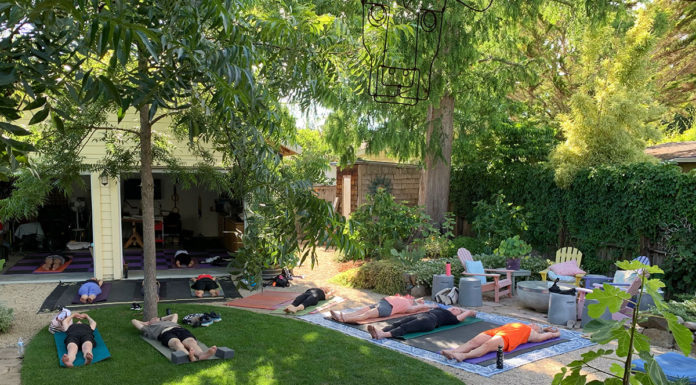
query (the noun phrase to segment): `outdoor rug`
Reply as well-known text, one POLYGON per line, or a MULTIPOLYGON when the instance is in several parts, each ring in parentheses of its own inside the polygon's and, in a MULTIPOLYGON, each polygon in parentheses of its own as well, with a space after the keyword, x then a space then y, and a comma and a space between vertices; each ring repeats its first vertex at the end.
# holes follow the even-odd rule
POLYGON ((478 364, 469 362, 458 362, 454 360, 449 360, 437 352, 424 349, 421 344, 430 345, 434 339, 448 338, 446 333, 452 333, 456 334, 464 332, 475 335, 484 330, 507 323, 522 321, 509 317, 478 312, 476 317, 483 322, 477 322, 466 326, 407 340, 385 339, 374 341, 366 331, 361 330, 361 326, 343 324, 327 319, 328 313, 304 315, 299 318, 315 324, 339 331, 348 335, 366 340, 389 349, 430 361, 478 374, 487 377, 539 360, 593 345, 588 339, 582 338, 582 333, 561 329, 561 339, 565 342, 555 341, 545 341, 554 345, 543 347, 531 347, 535 350, 520 353, 515 356, 513 352, 505 354, 504 369, 496 369, 495 362, 483 361, 478 364))
POLYGON ((245 308, 255 308, 260 309, 275 310, 288 303, 302 293, 279 291, 263 291, 263 292, 228 302, 224 305, 245 308))
MULTIPOLYGON (((98 329, 94 330, 95 345, 93 348, 93 359, 92 364, 111 357, 110 353, 98 329)), ((65 365, 62 361, 62 356, 68 352, 65 343, 66 333, 62 332, 56 332, 54 335, 54 339, 57 351, 59 363, 61 367, 65 367, 65 365)), ((73 363, 74 366, 83 366, 85 361, 82 351, 79 349, 74 362, 73 363)))
MULTIPOLYGON (((478 331, 470 335, 468 332, 471 328, 465 330, 447 333, 443 333, 448 330, 458 328, 482 321, 481 319, 473 317, 468 317, 464 320, 456 324, 438 327, 432 330, 428 331, 409 333, 399 337, 393 338, 404 340, 416 339, 423 336, 437 333, 437 336, 425 339, 419 339, 420 344, 413 345, 423 349, 435 352, 445 349, 456 347, 463 343, 480 332, 478 331), (461 334, 466 336, 466 338, 457 338, 452 342, 453 338, 461 334), (464 340, 460 343, 458 340, 464 340)), ((414 314, 404 315, 397 317, 392 317, 386 321, 380 321, 369 324, 378 329, 382 329, 414 314)), ((350 326, 367 332, 368 324, 351 324, 343 323, 350 326)), ((498 326, 487 323, 486 324, 490 326, 483 328, 479 327, 474 330, 485 330, 498 326)), ((331 316, 324 319, 332 320, 331 316)))
MULTIPOLYGON (((106 301, 92 304, 82 304, 70 305, 82 282, 60 282, 48 296, 38 311, 40 313, 57 311, 63 306, 67 307, 72 310, 87 309, 105 305, 128 304, 143 301, 142 286, 142 280, 120 280, 111 282, 111 289, 108 294, 106 301)), ((190 282, 188 278, 177 278, 173 279, 159 279, 160 285, 160 290, 159 294, 161 303, 176 302, 203 302, 220 301, 223 297, 207 297, 203 298, 191 297, 190 290, 190 282)), ((218 281, 227 298, 242 298, 232 281, 229 277, 217 277, 218 281)))
POLYGON ((317 305, 311 306, 304 309, 293 314, 291 313, 285 313, 284 308, 279 308, 271 312, 271 314, 276 314, 296 316, 304 315, 324 311, 337 304, 346 300, 340 296, 336 296, 328 300, 323 300, 318 302, 317 305))
MULTIPOLYGON (((57 254, 56 252, 38 252, 27 255, 2 274, 16 274, 47 273, 36 270, 44 264, 46 256, 57 254)), ((88 250, 79 250, 60 253, 63 256, 72 258, 70 264, 64 268, 63 273, 80 272, 93 272, 93 258, 88 250)))

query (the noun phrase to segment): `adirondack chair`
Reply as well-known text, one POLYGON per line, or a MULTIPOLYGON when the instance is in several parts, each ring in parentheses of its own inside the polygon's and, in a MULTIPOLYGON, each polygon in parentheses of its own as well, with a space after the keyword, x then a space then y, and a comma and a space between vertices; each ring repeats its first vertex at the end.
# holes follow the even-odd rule
MULTIPOLYGON (((573 261, 580 267, 582 256, 582 252, 572 247, 565 247, 557 250, 555 263, 560 263, 568 261, 573 261)), ((548 268, 544 270, 539 272, 542 281, 546 281, 549 270, 548 268)), ((580 282, 585 274, 575 274, 575 285, 580 287, 580 282)))
MULTIPOLYGON (((632 317, 633 309, 629 307, 629 300, 624 300, 618 312, 612 314, 612 319, 618 321, 632 317)), ((637 275, 626 289, 620 288, 631 295, 632 298, 639 293, 642 282, 641 277, 637 275)), ((577 288, 578 296, 578 314, 582 314, 583 309, 584 307, 585 297, 587 293, 591 293, 595 290, 602 290, 598 288, 593 289, 577 288)))
MULTIPOLYGON (((606 282, 614 286, 621 287, 629 287, 636 276, 642 274, 642 269, 638 269, 640 270, 633 271, 617 270, 612 281, 613 282, 606 282)), ((646 265, 650 266, 651 264, 649 258, 646 256, 640 256, 634 259, 646 265)), ((602 288, 602 283, 596 283, 592 285, 595 288, 602 288)))
MULTIPOLYGON (((462 274, 466 276, 483 277, 485 278, 483 279, 492 278, 492 281, 482 282, 481 289, 482 292, 493 291, 495 302, 499 302, 499 298, 503 295, 512 296, 512 277, 511 275, 514 270, 504 270, 506 277, 505 279, 501 279, 501 270, 495 269, 496 273, 484 273, 487 271, 492 271, 492 269, 483 269, 483 272, 476 273, 464 271, 462 274)), ((460 248, 457 253, 457 255, 465 270, 466 270, 466 261, 474 261, 472 254, 466 248, 460 248)))

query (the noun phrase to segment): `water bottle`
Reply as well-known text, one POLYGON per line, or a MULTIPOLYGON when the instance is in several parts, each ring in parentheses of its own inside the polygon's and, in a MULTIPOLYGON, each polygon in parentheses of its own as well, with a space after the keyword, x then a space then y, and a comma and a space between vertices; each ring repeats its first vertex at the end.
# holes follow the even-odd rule
POLYGON ((451 276, 451 265, 448 261, 448 263, 446 263, 446 274, 447 276, 451 276))
POLYGON ((496 363, 496 368, 499 369, 503 369, 504 365, 503 364, 503 348, 502 346, 498 346, 497 352, 496 363))
POLYGON ((22 337, 19 337, 17 344, 19 358, 23 358, 24 352, 24 343, 22 337))

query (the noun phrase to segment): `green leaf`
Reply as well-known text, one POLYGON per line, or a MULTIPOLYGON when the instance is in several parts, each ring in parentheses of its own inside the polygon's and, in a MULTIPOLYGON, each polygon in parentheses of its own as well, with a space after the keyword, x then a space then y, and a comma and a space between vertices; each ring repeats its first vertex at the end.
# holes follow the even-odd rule
POLYGON ((45 108, 33 115, 31 119, 28 124, 33 125, 41 122, 45 120, 50 110, 49 106, 46 106, 45 108))
POLYGON ((136 31, 136 33, 139 37, 141 41, 146 48, 153 60, 157 63, 159 63, 158 55, 149 39, 146 34, 142 31, 136 31))
POLYGON ((22 109, 24 110, 32 110, 42 106, 46 103, 46 97, 40 97, 35 99, 35 100, 28 104, 22 109))
POLYGON ((603 290, 594 290, 585 297, 588 299, 596 299, 600 303, 588 305, 588 314, 593 318, 598 318, 603 314, 605 309, 608 308, 611 313, 615 313, 619 311, 624 300, 629 300, 632 296, 621 289, 605 283, 603 286, 603 290))
POLYGON ((0 141, 1 140, 13 149, 22 152, 26 152, 33 151, 34 147, 30 143, 22 142, 9 138, 0 137, 0 141))
POLYGON ((612 362, 610 366, 610 372, 617 376, 618 377, 623 377, 624 373, 624 367, 615 362, 612 362))
POLYGON ((0 122, 0 129, 1 129, 10 133, 14 135, 23 136, 30 135, 29 131, 19 126, 10 123, 4 122, 0 122))
POLYGON ((55 126, 58 132, 62 134, 64 133, 64 125, 63 121, 58 114, 54 113, 52 113, 51 115, 55 126))
POLYGON ((121 100, 120 95, 118 90, 111 80, 105 75, 100 75, 99 78, 105 88, 107 96, 118 105, 121 106, 121 100))
POLYGON ((685 355, 689 355, 691 351, 694 338, 693 333, 687 328, 679 323, 676 316, 673 314, 665 312, 663 315, 668 321, 668 326, 680 349, 685 355))
POLYGON ((16 76, 16 72, 14 67, 11 67, 11 70, 4 70, 0 71, 0 86, 4 86, 13 84, 17 79, 16 76))
POLYGON ((670 383, 659 365, 654 359, 654 357, 648 352, 640 352, 640 356, 644 363, 644 368, 646 373, 654 385, 667 385, 670 383))

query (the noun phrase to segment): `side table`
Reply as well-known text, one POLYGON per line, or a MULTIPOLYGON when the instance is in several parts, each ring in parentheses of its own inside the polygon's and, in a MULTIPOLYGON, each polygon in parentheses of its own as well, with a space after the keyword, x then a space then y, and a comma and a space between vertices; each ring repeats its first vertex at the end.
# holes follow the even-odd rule
POLYGON ((600 284, 606 282, 612 281, 614 279, 612 278, 607 276, 596 274, 588 274, 583 277, 585 283, 584 287, 588 289, 592 289, 594 288, 594 284, 600 284))
MULTIPOLYGON (((517 294, 517 290, 516 279, 518 277, 530 277, 531 275, 531 270, 520 269, 519 270, 515 270, 511 275, 512 283, 511 293, 513 296, 517 294)), ((499 269, 491 269, 487 271, 495 273, 496 271, 500 271, 500 274, 504 274, 504 273, 506 269, 501 268, 499 269)))

